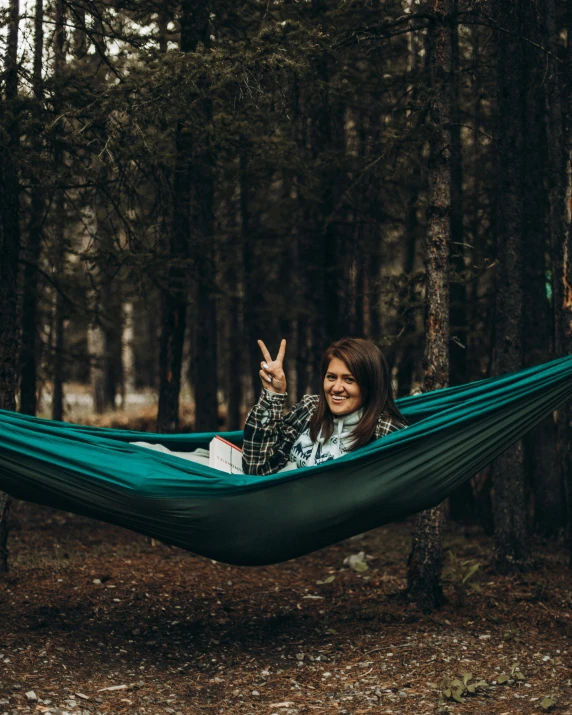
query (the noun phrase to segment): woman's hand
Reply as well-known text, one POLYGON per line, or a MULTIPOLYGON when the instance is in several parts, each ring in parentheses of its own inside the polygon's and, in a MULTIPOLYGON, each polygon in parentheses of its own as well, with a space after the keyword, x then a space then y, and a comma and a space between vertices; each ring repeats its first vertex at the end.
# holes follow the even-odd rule
POLYGON ((261 362, 261 369, 259 373, 263 385, 267 390, 282 394, 286 393, 286 378, 283 369, 283 362, 286 346, 286 340, 282 338, 278 354, 275 360, 272 360, 271 356, 262 340, 257 341, 265 360, 261 362))

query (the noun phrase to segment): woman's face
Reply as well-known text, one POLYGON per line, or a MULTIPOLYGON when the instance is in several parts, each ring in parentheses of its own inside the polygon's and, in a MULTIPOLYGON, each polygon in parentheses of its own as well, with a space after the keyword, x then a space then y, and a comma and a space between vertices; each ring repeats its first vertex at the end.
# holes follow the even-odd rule
POLYGON ((333 357, 329 364, 324 380, 324 390, 328 406, 335 417, 352 413, 360 408, 363 404, 362 394, 359 386, 355 378, 351 373, 345 363, 341 360, 333 357))

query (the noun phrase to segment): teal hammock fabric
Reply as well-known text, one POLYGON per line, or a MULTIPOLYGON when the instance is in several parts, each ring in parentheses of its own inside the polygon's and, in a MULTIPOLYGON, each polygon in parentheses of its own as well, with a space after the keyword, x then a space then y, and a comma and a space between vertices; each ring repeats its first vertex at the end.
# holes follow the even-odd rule
MULTIPOLYGON (((221 562, 244 565, 263 565, 291 559, 440 503, 451 491, 486 465, 560 405, 572 398, 572 355, 558 360, 511 374, 401 399, 398 404, 411 426, 334 461, 317 466, 266 477, 231 475, 167 454, 128 444, 138 440, 159 443, 175 451, 187 451, 207 446, 213 434, 161 435, 90 427, 39 419, 0 410, 0 489, 17 498, 103 520, 170 543, 221 562)), ((234 431, 224 436, 239 445, 243 434, 234 431)))

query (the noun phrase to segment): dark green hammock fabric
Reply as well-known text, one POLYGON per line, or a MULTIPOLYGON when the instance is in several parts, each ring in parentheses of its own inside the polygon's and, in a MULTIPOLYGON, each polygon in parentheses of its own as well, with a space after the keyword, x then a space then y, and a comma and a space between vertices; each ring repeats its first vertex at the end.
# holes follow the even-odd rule
MULTIPOLYGON (((207 446, 213 434, 160 435, 89 427, 38 419, 0 410, 0 489, 17 498, 114 523, 228 564, 259 565, 285 561, 440 503, 453 490, 525 434, 535 424, 572 397, 572 356, 511 374, 402 399, 397 403, 411 425, 358 451, 318 466, 265 477, 226 474, 167 454, 128 444, 138 440, 160 443, 173 450, 185 451, 207 446)), ((242 432, 224 434, 230 440, 240 445, 242 432)))

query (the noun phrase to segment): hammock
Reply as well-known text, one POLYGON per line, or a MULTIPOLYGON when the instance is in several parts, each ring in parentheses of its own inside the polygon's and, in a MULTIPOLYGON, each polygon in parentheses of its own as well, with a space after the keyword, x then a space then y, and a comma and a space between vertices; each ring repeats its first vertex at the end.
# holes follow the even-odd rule
MULTIPOLYGON (((207 446, 214 434, 163 435, 83 426, 40 419, 0 410, 0 489, 14 497, 116 524, 218 561, 242 565, 262 565, 288 560, 436 505, 572 396, 572 355, 515 373, 401 399, 397 403, 411 425, 346 456, 314 467, 263 477, 223 473, 177 457, 129 444, 140 439, 162 444, 172 450, 185 451, 207 446)), ((230 432, 224 437, 240 445, 242 432, 230 432)))

